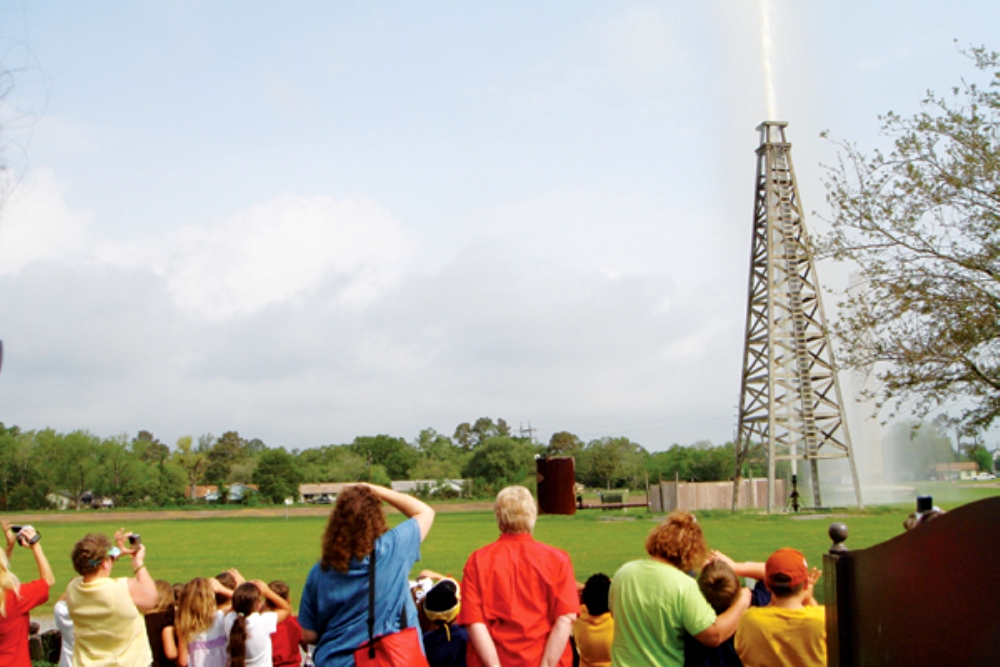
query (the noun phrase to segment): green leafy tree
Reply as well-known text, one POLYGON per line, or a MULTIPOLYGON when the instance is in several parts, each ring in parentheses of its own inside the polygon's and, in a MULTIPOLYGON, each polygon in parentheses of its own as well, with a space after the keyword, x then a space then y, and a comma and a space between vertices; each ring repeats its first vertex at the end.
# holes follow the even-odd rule
POLYGON ((84 492, 91 490, 98 480, 98 467, 97 454, 101 439, 81 429, 61 436, 50 428, 37 433, 35 437, 39 456, 46 461, 54 488, 65 490, 75 502, 76 509, 80 509, 81 501, 84 492))
POLYGON ((1000 415, 1000 147, 1000 56, 980 48, 967 53, 989 81, 984 87, 964 80, 949 98, 927 93, 922 111, 908 118, 890 112, 882 118, 884 133, 893 139, 892 150, 866 155, 853 145, 844 143, 838 164, 828 169, 827 198, 832 209, 831 230, 817 245, 824 255, 856 264, 862 282, 841 305, 841 316, 835 330, 841 342, 840 361, 846 366, 874 373, 880 383, 875 395, 881 405, 915 407, 918 417, 942 407, 951 409, 967 434, 986 430, 1000 415))
POLYGON ((420 455, 420 459, 408 473, 409 479, 429 479, 434 480, 453 479, 461 476, 461 471, 470 456, 446 436, 437 432, 432 427, 421 431, 413 445, 420 455))
POLYGON ((270 500, 275 503, 283 503, 285 498, 296 498, 298 494, 298 488, 303 479, 294 457, 283 449, 278 448, 264 451, 260 454, 253 478, 254 483, 258 485, 261 496, 270 500))
POLYGON ((585 445, 576 435, 566 431, 562 431, 551 434, 548 450, 549 455, 556 456, 578 456, 583 449, 585 445))
POLYGON ((980 472, 986 472, 988 473, 993 471, 993 458, 991 453, 982 444, 978 444, 968 445, 963 447, 963 452, 966 457, 977 464, 980 472))
POLYGON ((606 437, 590 441, 581 454, 582 462, 581 469, 584 482, 589 485, 609 488, 625 485, 635 488, 644 485, 648 453, 644 448, 625 437, 606 437))
POLYGON ((102 440, 96 449, 97 467, 93 488, 94 493, 112 498, 116 507, 131 504, 145 496, 151 482, 150 469, 134 452, 126 436, 118 436, 102 440))
POLYGON ((397 438, 382 434, 375 436, 357 436, 349 447, 351 452, 362 457, 373 465, 379 465, 383 467, 391 480, 402 480, 407 479, 408 471, 420 460, 420 455, 417 449, 401 438, 397 438))
POLYGON ((5 427, 0 423, 0 509, 7 511, 47 508, 49 504, 47 496, 53 489, 50 466, 46 466, 33 432, 22 432, 17 426, 5 427))
POLYGON ((494 490, 502 486, 523 482, 534 469, 534 456, 538 452, 538 448, 520 440, 504 436, 495 436, 485 440, 476 446, 463 472, 464 477, 472 478, 494 490))
POLYGON ((251 458, 252 454, 247 441, 241 437, 236 431, 229 431, 224 433, 216 440, 207 453, 208 464, 205 473, 205 479, 208 483, 221 485, 236 482, 246 482, 249 478, 246 465, 251 458), (238 479, 230 479, 236 470, 238 479))
POLYGON ((191 436, 183 436, 178 439, 172 459, 184 472, 190 491, 190 499, 194 501, 197 483, 202 480, 209 463, 207 453, 195 448, 191 436))
POLYGON ((495 423, 490 417, 481 417, 472 424, 466 422, 459 424, 453 437, 454 441, 466 452, 473 450, 488 439, 494 437, 511 437, 510 427, 505 420, 500 417, 495 423))

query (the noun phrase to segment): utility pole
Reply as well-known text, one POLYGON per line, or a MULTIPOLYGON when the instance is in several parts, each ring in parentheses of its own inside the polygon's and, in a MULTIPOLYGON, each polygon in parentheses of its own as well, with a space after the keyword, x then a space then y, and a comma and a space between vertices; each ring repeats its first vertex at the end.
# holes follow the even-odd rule
POLYGON ((532 443, 534 443, 534 437, 533 435, 536 430, 531 425, 530 420, 528 423, 528 427, 524 429, 523 424, 519 423, 519 436, 523 438, 527 436, 532 443))

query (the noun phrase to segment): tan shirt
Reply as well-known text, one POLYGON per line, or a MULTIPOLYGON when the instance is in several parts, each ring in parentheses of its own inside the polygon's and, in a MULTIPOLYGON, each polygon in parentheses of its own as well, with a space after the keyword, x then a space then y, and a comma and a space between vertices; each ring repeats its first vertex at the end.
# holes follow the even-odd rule
POLYGON ((75 642, 73 656, 73 667, 148 667, 152 661, 152 655, 145 628, 143 617, 133 602, 129 593, 127 579, 103 577, 86 583, 78 576, 67 587, 66 599, 74 627, 75 642))

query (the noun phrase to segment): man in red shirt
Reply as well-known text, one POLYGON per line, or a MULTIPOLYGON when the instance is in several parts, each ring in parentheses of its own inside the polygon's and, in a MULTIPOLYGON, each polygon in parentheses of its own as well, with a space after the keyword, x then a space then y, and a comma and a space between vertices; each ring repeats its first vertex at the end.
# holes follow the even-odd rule
POLYGON ((525 487, 516 486, 503 489, 497 496, 495 512, 501 535, 497 541, 474 552, 465 566, 462 583, 462 607, 458 622, 467 626, 470 640, 467 656, 468 667, 572 667, 572 652, 568 642, 573 622, 579 613, 579 599, 571 562, 565 552, 533 540, 532 533, 537 515, 534 499, 525 487))

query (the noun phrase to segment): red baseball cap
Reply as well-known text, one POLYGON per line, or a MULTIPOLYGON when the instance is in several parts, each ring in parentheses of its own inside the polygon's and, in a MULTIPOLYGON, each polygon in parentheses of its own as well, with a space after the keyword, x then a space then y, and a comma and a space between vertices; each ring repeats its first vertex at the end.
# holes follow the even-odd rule
POLYGON ((808 567, 805 557, 800 551, 790 548, 782 548, 773 553, 765 563, 765 581, 766 585, 793 586, 805 583, 808 578, 808 567))

